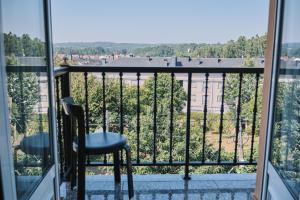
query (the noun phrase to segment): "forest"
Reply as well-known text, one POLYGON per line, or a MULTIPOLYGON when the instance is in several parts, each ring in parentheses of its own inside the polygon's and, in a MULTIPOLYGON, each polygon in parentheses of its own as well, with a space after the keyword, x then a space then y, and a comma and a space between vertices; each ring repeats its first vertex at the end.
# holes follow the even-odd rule
POLYGON ((132 54, 136 56, 170 57, 173 56, 189 56, 193 57, 214 58, 225 58, 260 57, 264 57, 264 51, 266 43, 266 35, 259 36, 257 35, 247 39, 244 35, 235 40, 231 40, 223 44, 219 43, 218 44, 194 43, 172 44, 130 44, 114 43, 110 44, 105 43, 101 47, 102 43, 89 44, 75 43, 67 43, 56 45, 55 51, 56 53, 67 54, 102 55, 118 54, 127 55, 132 54))

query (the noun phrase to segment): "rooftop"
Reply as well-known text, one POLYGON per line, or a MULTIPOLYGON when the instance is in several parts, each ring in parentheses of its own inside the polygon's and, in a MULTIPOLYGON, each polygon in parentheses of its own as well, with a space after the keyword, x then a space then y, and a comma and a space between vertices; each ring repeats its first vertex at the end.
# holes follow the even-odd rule
MULTIPOLYGON (((105 65, 109 66, 128 67, 243 67, 245 60, 244 58, 201 58, 181 57, 120 57, 110 61, 105 65)), ((264 67, 264 58, 255 58, 254 61, 254 67, 264 67)))

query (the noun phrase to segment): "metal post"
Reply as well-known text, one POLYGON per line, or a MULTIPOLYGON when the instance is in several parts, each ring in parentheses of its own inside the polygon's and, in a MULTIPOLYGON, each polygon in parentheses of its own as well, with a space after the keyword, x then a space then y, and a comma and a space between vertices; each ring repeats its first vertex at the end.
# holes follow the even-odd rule
POLYGON ((187 108, 187 113, 186 130, 186 144, 185 149, 186 147, 185 160, 185 173, 184 178, 185 180, 189 180, 192 178, 189 175, 189 163, 190 157, 189 153, 190 141, 190 124, 191 106, 191 91, 192 73, 189 73, 188 76, 188 91, 187 108))

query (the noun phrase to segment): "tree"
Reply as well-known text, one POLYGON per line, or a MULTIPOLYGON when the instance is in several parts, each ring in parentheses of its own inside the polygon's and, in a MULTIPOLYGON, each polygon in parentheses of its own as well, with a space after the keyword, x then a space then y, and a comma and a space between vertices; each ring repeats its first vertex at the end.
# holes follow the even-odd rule
MULTIPOLYGON (((34 105, 38 102, 39 96, 39 92, 38 77, 36 73, 26 73, 22 72, 10 72, 7 74, 8 82, 8 94, 11 98, 12 103, 11 108, 11 123, 16 126, 17 132, 26 134, 27 127, 27 123, 28 123, 32 116, 33 109, 34 105)), ((13 55, 6 58, 8 67, 10 65, 17 65, 17 61, 13 55)))
POLYGON ((299 82, 289 77, 286 77, 286 80, 278 83, 276 94, 275 110, 273 134, 273 139, 272 154, 271 158, 274 164, 288 170, 284 172, 288 174, 291 179, 297 179, 298 175, 297 174, 300 162, 300 125, 299 121, 300 117, 299 108, 300 91, 299 82))
MULTIPOLYGON (((241 119, 252 122, 254 102, 255 101, 256 79, 256 74, 243 74, 242 80, 241 97, 241 119)), ((226 78, 225 89, 225 102, 229 107, 232 118, 236 119, 239 90, 240 78, 239 74, 228 74, 226 78)), ((259 76, 258 88, 257 103, 258 107, 257 120, 255 121, 259 122, 261 114, 261 108, 260 110, 262 99, 262 78, 263 77, 259 76)), ((254 67, 254 60, 248 57, 244 62, 244 67, 254 67)), ((257 129, 256 127, 257 134, 259 129, 259 123, 257 123, 257 129)))

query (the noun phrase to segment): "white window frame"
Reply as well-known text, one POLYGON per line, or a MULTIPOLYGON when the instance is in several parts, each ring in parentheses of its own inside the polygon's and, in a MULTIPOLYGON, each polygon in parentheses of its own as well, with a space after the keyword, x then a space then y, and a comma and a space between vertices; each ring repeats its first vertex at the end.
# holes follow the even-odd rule
MULTIPOLYGON (((1 185, 2 185, 3 195, 2 193, 4 199, 16 199, 16 188, 13 162, 12 153, 12 148, 10 140, 10 131, 8 113, 7 89, 6 82, 6 74, 4 54, 4 43, 2 21, 2 12, 0 12, 0 96, 1 96, 0 101, 0 141, 0 166, 2 182, 1 185)), ((0 1, 0 11, 2 10, 1 4, 2 4, 1 0, 0 1)))
MULTIPOLYGON (((41 198, 49 200, 53 198, 59 200, 59 169, 57 145, 57 140, 55 112, 55 103, 53 98, 54 90, 54 74, 52 54, 52 40, 51 17, 51 7, 50 0, 42 0, 44 5, 43 9, 44 13, 45 27, 46 41, 48 70, 49 104, 49 113, 51 113, 49 117, 49 123, 51 123, 50 130, 52 132, 53 152, 54 165, 50 169, 29 199, 32 200, 40 200, 41 198)), ((7 96, 6 73, 4 53, 4 44, 2 21, 2 16, 0 12, 0 97, 0 130, 2 130, 0 133, 0 170, 2 181, 1 186, 2 184, 3 195, 4 199, 15 200, 17 199, 15 178, 13 161, 13 157, 10 134, 9 117, 7 96)), ((0 10, 1 12, 1 5, 2 1, 0 0, 0 10)))

